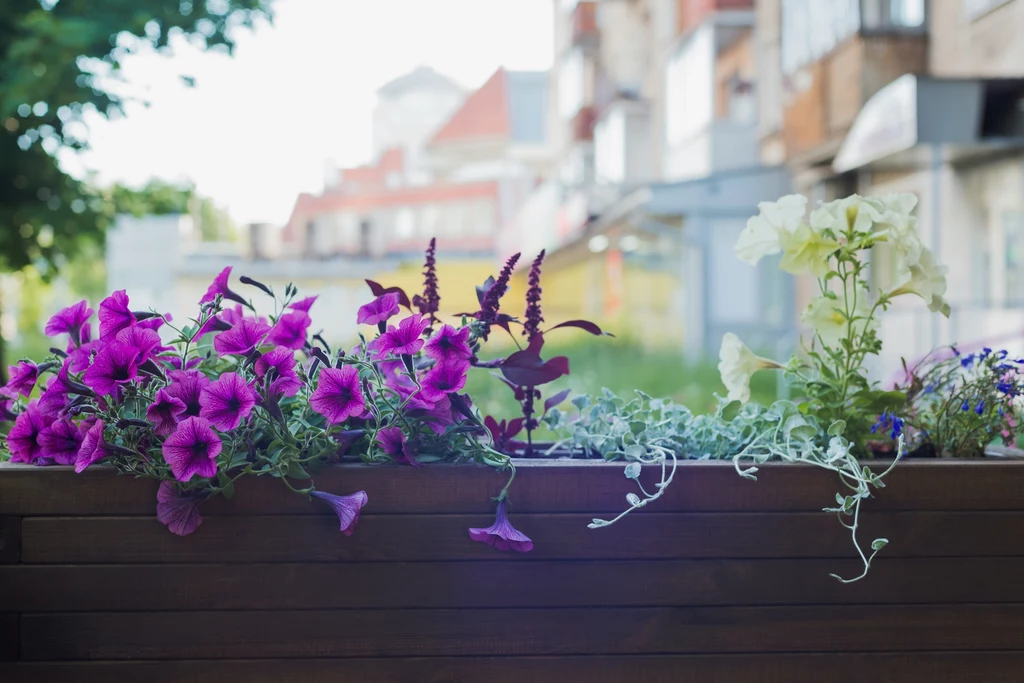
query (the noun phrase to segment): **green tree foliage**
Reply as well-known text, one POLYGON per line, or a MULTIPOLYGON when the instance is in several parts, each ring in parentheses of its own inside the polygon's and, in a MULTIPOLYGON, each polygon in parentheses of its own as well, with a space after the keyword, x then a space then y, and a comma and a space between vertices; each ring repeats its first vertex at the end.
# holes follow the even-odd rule
MULTIPOLYGON (((75 126, 87 111, 108 115, 121 112, 122 98, 108 86, 119 81, 122 61, 143 46, 165 49, 173 36, 182 35, 205 48, 232 51, 234 31, 248 27, 259 17, 269 17, 269 0, 3 0, 0 12, 0 271, 16 271, 32 264, 46 280, 84 245, 97 242, 116 211, 112 203, 85 180, 68 176, 57 163, 56 154, 61 148, 82 148, 86 141, 75 135, 75 126)), ((0 379, 3 375, 3 341, 0 337, 0 379)))

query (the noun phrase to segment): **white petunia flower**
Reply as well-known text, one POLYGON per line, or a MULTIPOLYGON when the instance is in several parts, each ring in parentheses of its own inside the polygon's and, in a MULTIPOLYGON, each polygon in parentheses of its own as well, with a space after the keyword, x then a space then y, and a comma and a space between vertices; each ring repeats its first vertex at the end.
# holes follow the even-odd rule
POLYGON ((803 195, 785 195, 776 202, 762 202, 758 204, 759 214, 749 219, 746 227, 739 237, 734 249, 738 258, 751 265, 755 265, 762 257, 779 253, 780 249, 779 237, 781 233, 793 233, 802 222, 806 211, 807 199, 803 195))
MULTIPOLYGON (((848 321, 845 314, 843 300, 820 296, 812 300, 801 316, 801 321, 812 329, 827 347, 838 350, 842 339, 848 335, 848 321)), ((862 287, 857 288, 857 299, 852 316, 861 319, 854 322, 857 334, 865 331, 865 319, 871 311, 871 304, 868 291, 862 287)), ((880 323, 876 315, 868 324, 873 329, 878 329, 880 323)))
POLYGON ((916 264, 909 266, 902 274, 905 279, 902 284, 889 293, 890 298, 906 294, 914 294, 920 297, 927 303, 930 310, 934 312, 941 312, 944 316, 948 317, 950 313, 950 306, 944 297, 947 288, 946 275, 948 268, 936 264, 933 252, 923 247, 916 264))
POLYGON ((734 333, 728 333, 723 336, 720 352, 720 362, 718 366, 722 381, 728 391, 728 399, 747 403, 750 398, 750 381, 753 374, 759 370, 766 369, 777 369, 785 367, 774 361, 755 355, 734 333))

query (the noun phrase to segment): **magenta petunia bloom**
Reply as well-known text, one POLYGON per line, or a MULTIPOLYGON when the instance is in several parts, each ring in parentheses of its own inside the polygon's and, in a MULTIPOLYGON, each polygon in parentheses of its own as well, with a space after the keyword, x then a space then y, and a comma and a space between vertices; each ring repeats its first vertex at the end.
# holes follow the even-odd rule
POLYGON ((38 442, 42 450, 42 457, 51 459, 57 464, 66 466, 75 464, 84 436, 78 425, 73 422, 68 418, 63 418, 53 422, 52 424, 41 431, 38 437, 38 442))
POLYGON ((223 444, 208 420, 201 417, 189 417, 179 423, 175 431, 164 442, 162 447, 163 455, 177 481, 187 482, 195 475, 206 478, 215 477, 217 470, 215 459, 222 449, 223 444))
POLYGON ((287 307, 290 309, 303 312, 308 313, 311 307, 315 302, 319 296, 311 296, 292 303, 287 307))
POLYGON ((158 489, 157 496, 157 518, 162 523, 173 533, 180 536, 185 536, 195 531, 202 522, 202 518, 198 510, 198 505, 204 500, 204 496, 198 494, 184 495, 178 492, 175 484, 168 481, 162 481, 158 489))
POLYGON ((399 298, 398 294, 394 292, 390 292, 377 297, 372 301, 360 307, 357 314, 357 324, 377 325, 388 320, 399 312, 399 298))
POLYGON ((84 328, 88 325, 88 321, 93 312, 85 299, 58 312, 46 324, 44 331, 47 336, 54 337, 60 334, 69 334, 73 343, 77 345, 85 341, 85 337, 82 333, 84 328))
POLYGON ((168 354, 158 358, 172 368, 179 371, 183 370, 190 370, 199 365, 202 359, 197 356, 192 356, 184 363, 184 367, 180 356, 176 354, 168 354))
POLYGON ((438 401, 448 394, 461 390, 465 386, 469 365, 468 361, 457 361, 441 362, 436 365, 423 376, 421 383, 421 394, 427 401, 438 401))
POLYGON ((473 354, 468 342, 470 331, 469 326, 458 329, 446 324, 441 327, 424 345, 426 355, 440 362, 459 360, 468 361, 473 354))
POLYGON ((223 299, 228 299, 241 304, 247 303, 241 296, 234 292, 229 288, 228 283, 232 268, 230 266, 223 269, 215 278, 204 295, 198 303, 202 304, 213 301, 217 295, 221 295, 223 299))
POLYGON ((170 313, 167 313, 162 316, 158 315, 138 322, 137 326, 141 328, 156 331, 160 329, 166 321, 171 321, 172 317, 170 313))
POLYGON ((137 364, 142 364, 157 352, 169 350, 161 346, 161 340, 159 335, 156 331, 138 326, 130 326, 120 331, 115 337, 115 341, 135 350, 137 354, 137 364))
POLYGON ((311 495, 331 505, 339 519, 341 531, 347 536, 351 536, 358 521, 361 508, 367 504, 369 498, 364 490, 347 496, 338 496, 314 490, 311 495))
POLYGON ((114 449, 104 438, 105 422, 97 419, 94 424, 89 428, 84 437, 75 462, 75 471, 79 473, 111 454, 114 449))
POLYGON ((222 375, 202 389, 199 400, 201 406, 200 417, 210 421, 220 431, 229 431, 238 427, 250 414, 258 399, 258 395, 241 376, 233 371, 222 375))
POLYGON ((46 412, 56 413, 62 410, 69 401, 68 396, 74 394, 92 394, 91 390, 86 387, 75 382, 69 377, 70 360, 66 360, 55 377, 51 377, 39 400, 39 407, 46 412))
POLYGON ((103 342, 96 340, 83 343, 68 352, 69 366, 70 371, 76 374, 84 372, 92 362, 94 353, 99 351, 103 346, 103 342))
POLYGON ((446 397, 436 402, 432 407, 427 409, 421 414, 414 415, 422 420, 434 433, 441 435, 445 432, 447 427, 455 423, 459 417, 452 405, 450 398, 446 397))
POLYGON ((8 366, 8 373, 9 379, 5 387, 13 394, 21 394, 28 397, 35 386, 39 371, 37 364, 27 361, 21 361, 16 365, 8 366))
MULTIPOLYGON (((236 304, 232 307, 223 309, 216 319, 210 321, 219 320, 226 323, 232 327, 247 317, 245 308, 240 304, 236 304)), ((253 315, 248 318, 267 325, 267 319, 262 316, 258 316, 253 315)))
POLYGON ((303 385, 296 372, 296 362, 293 350, 281 346, 259 356, 255 364, 255 370, 258 376, 262 378, 270 371, 274 371, 270 389, 271 393, 287 396, 294 396, 303 385))
POLYGON ((114 292, 100 303, 98 312, 100 340, 106 342, 113 341, 119 332, 135 324, 137 320, 128 307, 129 299, 125 290, 119 290, 114 292))
POLYGON ((324 416, 329 424, 343 423, 347 418, 360 416, 365 408, 365 399, 361 389, 358 371, 352 366, 348 365, 341 368, 324 368, 319 372, 317 388, 311 395, 309 402, 314 411, 324 416))
POLYGON ((82 380, 84 384, 92 389, 99 395, 103 396, 112 395, 118 385, 130 382, 137 377, 138 367, 138 352, 133 348, 125 344, 115 341, 103 347, 83 376, 82 380))
POLYGON ((11 461, 18 463, 32 463, 44 455, 44 450, 39 440, 41 433, 51 425, 55 417, 40 408, 38 401, 32 400, 27 407, 16 419, 7 436, 7 447, 11 454, 11 461))
POLYGON ((155 394, 154 399, 147 409, 146 417, 154 426, 154 433, 160 436, 166 436, 173 432, 182 416, 186 411, 186 404, 180 399, 170 394, 167 388, 162 388, 155 394))
POLYGON ((312 322, 311 318, 307 313, 300 311, 293 311, 280 316, 266 338, 267 343, 291 349, 300 349, 305 345, 307 332, 312 322))
POLYGON ((270 329, 270 325, 245 317, 229 330, 220 333, 214 339, 214 347, 219 355, 247 355, 262 343, 270 329))
POLYGON ((376 441, 387 454, 397 458, 403 456, 403 450, 406 441, 404 433, 397 427, 388 427, 378 431, 376 437, 376 441))
POLYGON ((389 326, 388 331, 378 338, 376 351, 379 359, 389 354, 401 355, 406 354, 411 355, 416 353, 423 347, 424 342, 420 337, 429 324, 429 320, 424 319, 421 315, 417 314, 404 318, 397 327, 389 326))
POLYGON ((199 371, 193 370, 177 370, 169 373, 170 383, 163 389, 168 395, 181 401, 185 406, 185 411, 180 417, 181 419, 198 416, 201 410, 200 397, 202 389, 210 383, 209 379, 199 371))
POLYGON ((501 500, 498 504, 495 523, 489 528, 470 528, 468 532, 471 539, 488 545, 503 551, 530 552, 533 548, 533 543, 530 538, 513 527, 507 517, 505 500, 501 500))

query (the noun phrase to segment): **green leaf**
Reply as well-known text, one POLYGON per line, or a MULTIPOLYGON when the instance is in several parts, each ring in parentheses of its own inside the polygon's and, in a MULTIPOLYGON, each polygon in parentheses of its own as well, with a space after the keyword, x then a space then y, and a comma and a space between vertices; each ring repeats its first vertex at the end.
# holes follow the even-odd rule
POLYGON ((310 477, 309 473, 296 461, 290 461, 287 470, 287 475, 289 478, 300 479, 309 479, 310 477))
POLYGON ((838 436, 842 435, 846 428, 846 422, 843 420, 837 420, 830 425, 827 431, 827 434, 832 437, 838 436))
POLYGON ((885 547, 889 543, 888 539, 883 538, 879 538, 874 540, 871 544, 871 549, 874 551, 878 551, 885 547))
POLYGON ((625 477, 629 479, 635 480, 639 478, 642 468, 641 464, 637 462, 631 462, 626 466, 625 471, 625 477))

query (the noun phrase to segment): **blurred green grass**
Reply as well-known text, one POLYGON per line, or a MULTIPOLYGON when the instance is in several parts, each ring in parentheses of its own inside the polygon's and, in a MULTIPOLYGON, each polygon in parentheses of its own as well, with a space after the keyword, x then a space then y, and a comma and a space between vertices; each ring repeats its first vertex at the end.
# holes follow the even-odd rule
MULTIPOLYGON (((669 398, 697 413, 711 412, 717 403, 714 394, 724 395, 726 391, 720 380, 716 358, 709 358, 696 362, 687 362, 681 348, 646 348, 639 340, 624 338, 588 337, 568 342, 547 342, 543 352, 544 359, 562 355, 569 358, 571 374, 541 388, 546 398, 565 388, 571 388, 574 394, 598 394, 604 387, 623 397, 632 397, 636 388, 657 398, 669 398)), ((489 373, 499 372, 475 369, 470 372, 466 389, 481 412, 499 419, 516 417, 521 413, 510 388, 489 373)), ((777 397, 776 373, 759 373, 752 378, 752 401, 770 405, 777 397)), ((483 358, 506 355, 508 348, 481 354, 483 358)))

